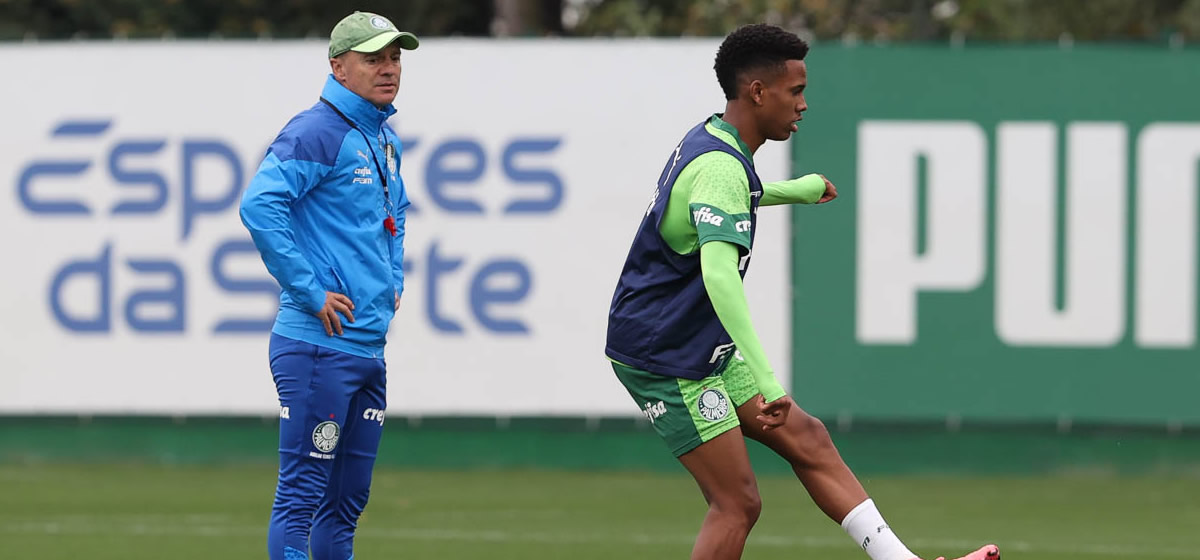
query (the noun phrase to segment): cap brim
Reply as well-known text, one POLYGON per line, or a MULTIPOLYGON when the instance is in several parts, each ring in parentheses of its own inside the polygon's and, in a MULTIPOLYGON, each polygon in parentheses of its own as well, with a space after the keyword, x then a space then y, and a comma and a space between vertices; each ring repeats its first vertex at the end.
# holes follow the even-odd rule
POLYGON ((382 50, 392 43, 396 41, 402 49, 409 50, 417 49, 419 45, 419 40, 414 34, 406 32, 394 31, 389 31, 380 34, 362 43, 351 48, 350 50, 363 53, 373 53, 382 50))

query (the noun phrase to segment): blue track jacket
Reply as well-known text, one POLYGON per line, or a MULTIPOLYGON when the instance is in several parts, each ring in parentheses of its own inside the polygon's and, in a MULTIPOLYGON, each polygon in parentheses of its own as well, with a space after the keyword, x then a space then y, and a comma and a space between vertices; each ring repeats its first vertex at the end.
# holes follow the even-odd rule
POLYGON ((279 335, 363 357, 382 358, 388 326, 394 315, 394 297, 403 291, 403 245, 406 209, 409 204, 399 173, 401 142, 385 120, 396 112, 390 104, 384 111, 342 86, 330 74, 318 103, 295 116, 277 136, 242 198, 240 214, 266 266, 281 286, 280 308, 272 331, 279 335), (323 307, 326 291, 344 293, 354 302, 355 323, 349 323, 342 317, 344 336, 328 336, 315 313, 323 307), (397 235, 389 234, 384 225, 390 207, 397 235))

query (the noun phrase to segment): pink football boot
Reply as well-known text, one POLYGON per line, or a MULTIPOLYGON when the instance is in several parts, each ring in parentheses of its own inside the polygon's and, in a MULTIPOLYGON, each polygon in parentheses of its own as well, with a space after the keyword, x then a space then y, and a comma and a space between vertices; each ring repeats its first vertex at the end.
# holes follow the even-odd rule
MULTIPOLYGON (((1000 560, 1000 553, 998 547, 990 544, 955 560, 1000 560)), ((945 557, 938 557, 937 560, 945 560, 945 557)), ((920 560, 922 559, 916 558, 915 560, 920 560)))

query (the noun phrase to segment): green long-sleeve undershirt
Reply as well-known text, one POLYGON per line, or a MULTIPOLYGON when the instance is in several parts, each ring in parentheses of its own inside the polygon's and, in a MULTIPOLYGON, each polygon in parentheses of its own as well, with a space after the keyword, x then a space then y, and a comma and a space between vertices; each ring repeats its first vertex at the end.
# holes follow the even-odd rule
POLYGON ((767 206, 790 204, 816 204, 824 194, 825 190, 824 179, 818 174, 809 174, 799 178, 763 184, 764 192, 760 205, 767 206))
MULTIPOLYGON (((737 225, 750 219, 749 180, 741 163, 731 154, 715 151, 696 157, 681 171, 674 184, 660 228, 664 241, 679 255, 700 252, 702 277, 715 312, 749 368, 761 393, 767 401, 776 400, 786 394, 775 375, 752 323, 739 268, 742 255, 750 249, 749 231, 739 232, 737 225)), ((824 180, 814 174, 802 178, 765 184, 761 205, 816 203, 825 191, 824 180)), ((735 128, 714 116, 706 127, 709 132, 751 157, 748 150, 738 137, 735 128)))
POLYGON ((702 275, 705 287, 717 316, 723 326, 732 339, 754 378, 758 388, 768 403, 784 396, 786 392, 778 381, 767 359, 764 349, 751 321, 743 283, 738 268, 741 252, 738 246, 725 241, 714 241, 703 244, 700 250, 702 275))

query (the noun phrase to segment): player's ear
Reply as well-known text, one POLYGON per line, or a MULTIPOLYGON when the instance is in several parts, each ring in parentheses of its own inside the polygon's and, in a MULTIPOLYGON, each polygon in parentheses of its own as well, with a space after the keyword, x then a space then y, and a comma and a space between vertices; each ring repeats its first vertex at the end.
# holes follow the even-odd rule
POLYGON ((749 85, 749 90, 750 98, 756 106, 761 106, 765 87, 762 81, 757 79, 751 81, 749 85))

